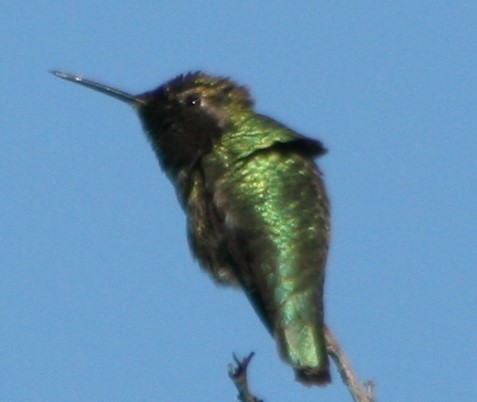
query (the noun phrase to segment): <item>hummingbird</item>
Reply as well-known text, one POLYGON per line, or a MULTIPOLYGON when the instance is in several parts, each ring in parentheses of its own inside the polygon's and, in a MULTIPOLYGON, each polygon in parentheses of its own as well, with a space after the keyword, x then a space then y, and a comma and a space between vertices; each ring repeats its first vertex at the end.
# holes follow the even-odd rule
POLYGON ((66 72, 50 71, 56 76, 103 93, 131 105, 138 113, 146 134, 163 170, 175 187, 179 201, 187 216, 187 231, 191 251, 202 267, 217 283, 241 288, 251 303, 262 322, 276 341, 280 357, 294 369, 296 379, 306 385, 325 385, 331 381, 324 331, 324 314, 323 291, 330 232, 329 203, 322 174, 314 159, 328 152, 320 141, 303 136, 271 118, 256 112, 249 90, 228 78, 209 75, 199 71, 180 75, 151 91, 135 95, 66 72))

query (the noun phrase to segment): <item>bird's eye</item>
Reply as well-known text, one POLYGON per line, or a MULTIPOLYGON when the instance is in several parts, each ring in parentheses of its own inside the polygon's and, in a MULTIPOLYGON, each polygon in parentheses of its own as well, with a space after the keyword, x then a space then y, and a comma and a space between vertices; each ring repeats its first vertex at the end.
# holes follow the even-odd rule
POLYGON ((192 93, 188 95, 187 96, 184 100, 184 104, 187 106, 192 107, 196 107, 201 105, 201 98, 199 94, 195 93, 192 93))

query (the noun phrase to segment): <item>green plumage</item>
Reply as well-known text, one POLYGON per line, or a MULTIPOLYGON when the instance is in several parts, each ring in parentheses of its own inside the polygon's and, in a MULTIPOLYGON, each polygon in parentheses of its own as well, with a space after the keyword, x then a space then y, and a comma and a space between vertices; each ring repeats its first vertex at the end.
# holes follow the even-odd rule
POLYGON ((225 226, 219 231, 226 234, 229 249, 232 255, 229 271, 235 274, 266 326, 277 340, 281 356, 296 368, 299 379, 305 383, 325 382, 329 379, 327 356, 323 332, 323 311, 322 294, 329 233, 328 204, 320 173, 310 155, 322 150, 317 144, 313 144, 269 119, 253 113, 240 115, 238 129, 224 133, 222 140, 203 160, 203 172, 215 200, 217 214, 221 215, 225 226))
POLYGON ((133 105, 137 108, 147 134, 162 166, 176 187, 179 198, 188 217, 188 229, 191 248, 201 264, 219 283, 241 286, 265 325, 276 340, 282 358, 294 368, 298 379, 303 383, 323 385, 330 381, 326 348, 323 330, 323 287, 330 229, 328 202, 320 171, 312 159, 326 152, 320 142, 301 136, 271 119, 256 113, 248 91, 227 79, 197 73, 180 76, 152 91, 135 97, 65 73, 55 73, 61 77, 110 94, 133 105))

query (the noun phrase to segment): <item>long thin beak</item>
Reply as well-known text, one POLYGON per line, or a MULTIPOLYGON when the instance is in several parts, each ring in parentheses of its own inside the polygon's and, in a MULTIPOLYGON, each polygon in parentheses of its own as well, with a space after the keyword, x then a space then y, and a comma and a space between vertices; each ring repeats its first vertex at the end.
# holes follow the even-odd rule
POLYGON ((142 106, 145 104, 143 100, 135 96, 115 88, 110 87, 84 78, 83 77, 64 72, 58 71, 50 71, 51 73, 60 78, 79 84, 97 91, 103 93, 137 108, 142 106))

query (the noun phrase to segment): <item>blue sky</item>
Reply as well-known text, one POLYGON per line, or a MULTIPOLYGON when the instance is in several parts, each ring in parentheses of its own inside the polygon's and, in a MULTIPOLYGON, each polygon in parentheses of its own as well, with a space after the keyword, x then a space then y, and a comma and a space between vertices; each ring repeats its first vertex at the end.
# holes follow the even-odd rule
POLYGON ((0 18, 2 111, 0 145, 0 401, 234 401, 236 393, 225 372, 233 351, 241 355, 256 351, 249 378, 254 393, 268 401, 351 401, 335 370, 333 384, 325 389, 305 388, 294 381, 292 371, 278 359, 274 344, 243 295, 237 291, 217 288, 193 261, 187 247, 183 215, 169 182, 160 170, 133 111, 117 101, 49 76, 48 69, 63 69, 139 94, 183 72, 199 69, 233 78, 251 88, 258 110, 281 121, 300 132, 323 141, 330 151, 319 163, 325 173, 333 209, 333 237, 326 284, 326 316, 362 379, 373 379, 380 401, 475 401, 477 397, 477 269, 477 135, 477 3, 471 1, 331 2, 309 1, 218 2, 165 0, 130 2, 5 2, 0 18))

